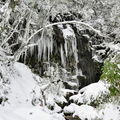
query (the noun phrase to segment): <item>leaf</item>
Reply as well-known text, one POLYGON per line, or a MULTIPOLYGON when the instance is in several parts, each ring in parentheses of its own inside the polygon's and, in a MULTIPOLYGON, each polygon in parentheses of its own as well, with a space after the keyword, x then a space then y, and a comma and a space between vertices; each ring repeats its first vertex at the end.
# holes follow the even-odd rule
POLYGON ((110 85, 109 89, 111 93, 111 95, 115 95, 120 94, 120 74, 119 73, 120 69, 118 68, 118 64, 116 62, 114 63, 107 60, 106 59, 105 64, 102 69, 102 73, 103 73, 100 78, 101 80, 105 80, 111 84, 111 87, 110 85))

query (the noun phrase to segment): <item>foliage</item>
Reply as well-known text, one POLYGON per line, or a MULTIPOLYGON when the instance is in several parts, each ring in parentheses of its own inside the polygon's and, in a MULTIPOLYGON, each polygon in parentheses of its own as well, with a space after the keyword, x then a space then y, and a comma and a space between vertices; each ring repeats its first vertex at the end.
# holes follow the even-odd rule
POLYGON ((102 104, 109 102, 110 98, 110 95, 106 93, 107 94, 102 93, 104 94, 102 95, 94 100, 95 99, 92 100, 91 98, 90 106, 94 107, 94 108, 98 107, 102 104))
POLYGON ((110 86, 109 89, 111 93, 111 95, 119 95, 120 93, 120 75, 119 71, 120 73, 120 68, 119 68, 117 63, 115 62, 111 62, 107 60, 106 59, 105 64, 102 69, 103 73, 104 74, 102 74, 100 79, 102 80, 106 80, 109 84, 110 82, 110 86))

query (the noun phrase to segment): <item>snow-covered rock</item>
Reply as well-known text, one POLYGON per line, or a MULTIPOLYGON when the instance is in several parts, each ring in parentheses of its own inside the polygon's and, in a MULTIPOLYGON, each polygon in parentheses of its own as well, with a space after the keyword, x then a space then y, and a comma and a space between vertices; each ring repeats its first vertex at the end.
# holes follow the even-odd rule
POLYGON ((77 104, 92 104, 90 103, 96 101, 100 100, 99 103, 102 103, 104 98, 104 100, 107 99, 107 95, 109 95, 108 85, 103 82, 104 81, 100 81, 96 83, 93 83, 81 89, 77 95, 74 95, 69 98, 75 102, 77 102, 77 104))
POLYGON ((86 120, 84 119, 91 120, 98 120, 102 119, 94 108, 90 106, 86 105, 81 105, 75 112, 73 115, 73 117, 77 116, 82 120, 86 120))

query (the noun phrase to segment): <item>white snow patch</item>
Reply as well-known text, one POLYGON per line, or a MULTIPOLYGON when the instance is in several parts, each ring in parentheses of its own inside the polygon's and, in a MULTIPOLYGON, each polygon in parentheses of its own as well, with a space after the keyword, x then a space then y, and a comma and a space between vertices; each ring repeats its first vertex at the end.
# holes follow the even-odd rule
POLYGON ((15 68, 16 72, 14 75, 12 75, 10 79, 11 83, 10 85, 11 91, 11 93, 9 93, 9 102, 12 104, 16 102, 17 100, 17 103, 26 103, 26 100, 30 105, 31 103, 31 101, 33 97, 32 93, 34 89, 35 92, 36 90, 36 96, 38 95, 39 97, 40 93, 40 89, 36 82, 35 83, 35 79, 32 77, 34 76, 30 69, 28 67, 21 63, 15 63, 14 66, 14 70, 15 68), (16 75, 16 74, 17 73, 19 74, 16 75))
POLYGON ((78 102, 79 103, 83 103, 90 104, 91 102, 92 101, 97 99, 103 95, 105 95, 109 93, 109 91, 107 87, 107 84, 103 83, 103 81, 100 81, 96 83, 93 83, 81 89, 78 94, 70 97, 70 99, 71 99, 78 102))
POLYGON ((85 120, 87 118, 89 120, 93 120, 94 118, 94 120, 99 118, 100 120, 100 117, 96 110, 94 110, 94 108, 90 106, 86 105, 81 105, 75 112, 73 115, 74 116, 72 117, 77 116, 82 120, 85 120))
POLYGON ((77 83, 69 81, 68 84, 73 87, 74 86, 78 87, 77 86, 77 83))
POLYGON ((17 107, 19 108, 14 108, 14 109, 10 111, 6 109, 6 111, 2 112, 0 115, 0 117, 4 120, 41 120, 39 119, 44 120, 58 120, 56 119, 55 119, 50 115, 42 110, 42 108, 38 107, 40 108, 36 107, 17 107))
POLYGON ((73 103, 69 104, 71 105, 65 107, 64 109, 64 113, 74 113, 78 108, 79 110, 79 106, 73 103))
POLYGON ((99 113, 103 118, 103 120, 120 120, 120 106, 116 104, 116 105, 112 103, 106 103, 108 104, 104 105, 102 109, 101 109, 99 113))
POLYGON ((63 114, 62 114, 55 113, 51 115, 58 120, 65 120, 63 116, 63 114))
POLYGON ((66 24, 67 28, 62 30, 63 32, 63 36, 66 40, 68 37, 72 37, 75 38, 75 35, 73 30, 70 26, 70 25, 67 24, 67 26, 66 24))
POLYGON ((92 120, 95 119, 96 120, 96 118, 102 118, 97 112, 94 108, 88 105, 83 105, 79 106, 73 103, 70 104, 70 105, 64 108, 64 113, 73 113, 73 117, 78 116, 81 120, 85 120, 87 117, 88 120, 92 120))
POLYGON ((53 97, 49 95, 48 96, 48 97, 46 101, 47 104, 53 106, 54 106, 55 103, 53 97))
MULTIPOLYGON (((4 106, 0 106, 0 120, 57 120, 59 119, 55 119, 50 113, 45 112, 43 108, 44 107, 37 106, 33 106, 32 103, 32 99, 36 98, 40 98, 40 88, 37 84, 36 80, 38 81, 40 80, 38 76, 34 75, 28 67, 21 63, 15 63, 13 67, 14 68, 13 73, 13 75, 12 73, 9 79, 10 81, 9 88, 10 88, 9 92, 7 96, 9 101, 5 102, 4 106)), ((58 107, 56 107, 56 112, 58 109, 58 107)), ((58 120, 62 120, 64 119, 60 119, 58 120)))
POLYGON ((61 107, 60 107, 56 104, 55 103, 54 110, 53 112, 56 113, 61 111, 62 110, 61 107))
POLYGON ((67 101, 64 96, 56 96, 55 98, 56 102, 61 103, 67 103, 67 101))

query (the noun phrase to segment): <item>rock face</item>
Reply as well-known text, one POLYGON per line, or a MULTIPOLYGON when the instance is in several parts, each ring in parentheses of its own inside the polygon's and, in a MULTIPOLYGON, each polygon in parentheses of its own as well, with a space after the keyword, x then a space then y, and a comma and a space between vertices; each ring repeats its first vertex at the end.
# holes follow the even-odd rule
MULTIPOLYGON (((103 63, 98 62, 93 59, 93 52, 94 52, 91 44, 91 47, 90 44, 91 43, 90 38, 91 36, 89 30, 85 29, 87 30, 81 30, 83 31, 78 30, 76 26, 74 25, 70 25, 73 30, 75 34, 77 45, 76 47, 77 51, 78 59, 77 64, 77 68, 80 69, 81 69, 83 75, 78 75, 77 77, 79 84, 79 88, 81 88, 91 83, 96 82, 98 81, 101 75, 101 69, 103 65, 103 63)), ((58 49, 60 49, 60 44, 65 44, 65 40, 63 36, 62 30, 60 29, 56 26, 54 28, 54 37, 57 44, 58 49)), ((74 68, 75 62, 75 57, 72 61, 72 59, 74 55, 68 56, 69 59, 67 59, 66 66, 72 70, 73 71, 76 69, 74 68)), ((95 44, 95 39, 94 42, 95 44)), ((63 28, 64 30, 64 27, 63 28)), ((97 38, 96 39, 97 41, 97 38)))
MULTIPOLYGON (((97 36, 94 35, 96 34, 86 28, 82 29, 79 29, 79 26, 78 26, 71 24, 67 24, 63 25, 53 26, 53 36, 52 51, 51 53, 47 53, 50 51, 48 45, 45 49, 47 50, 41 53, 41 56, 49 56, 48 60, 43 58, 42 57, 40 62, 37 57, 39 53, 37 46, 34 50, 34 54, 30 55, 32 54, 28 53, 28 57, 26 57, 26 64, 28 64, 34 70, 32 71, 42 76, 44 72, 47 68, 48 64, 54 66, 53 63, 58 63, 58 65, 64 68, 72 75, 76 75, 77 77, 76 79, 78 86, 79 89, 91 83, 96 82, 98 81, 101 75, 101 69, 103 65, 103 63, 98 61, 95 61, 93 58, 93 53, 95 52, 95 48, 94 50, 93 45, 99 45, 103 40, 104 39, 97 36), (47 61, 47 65, 45 62, 47 61)), ((74 19, 71 15, 70 19, 65 17, 65 20, 74 19)), ((56 19, 52 21, 50 22, 60 22, 56 19)), ((69 80, 70 82, 70 74, 69 77, 63 78, 69 80)), ((64 16, 63 15, 62 18, 62 22, 64 18, 64 16)), ((66 89, 68 86, 69 85, 65 85, 66 89)), ((51 43, 50 41, 48 44, 51 43)))
POLYGON ((90 42, 90 36, 91 38, 89 31, 87 30, 82 31, 78 31, 76 27, 74 25, 73 28, 74 29, 77 41, 78 57, 78 63, 77 65, 78 69, 81 69, 83 74, 86 77, 80 76, 77 77, 79 81, 80 86, 81 88, 91 83, 96 82, 98 81, 101 75, 101 69, 103 65, 104 64, 96 61, 94 61, 93 56, 93 52, 94 52, 92 48, 92 44, 90 47, 91 40, 90 42))

